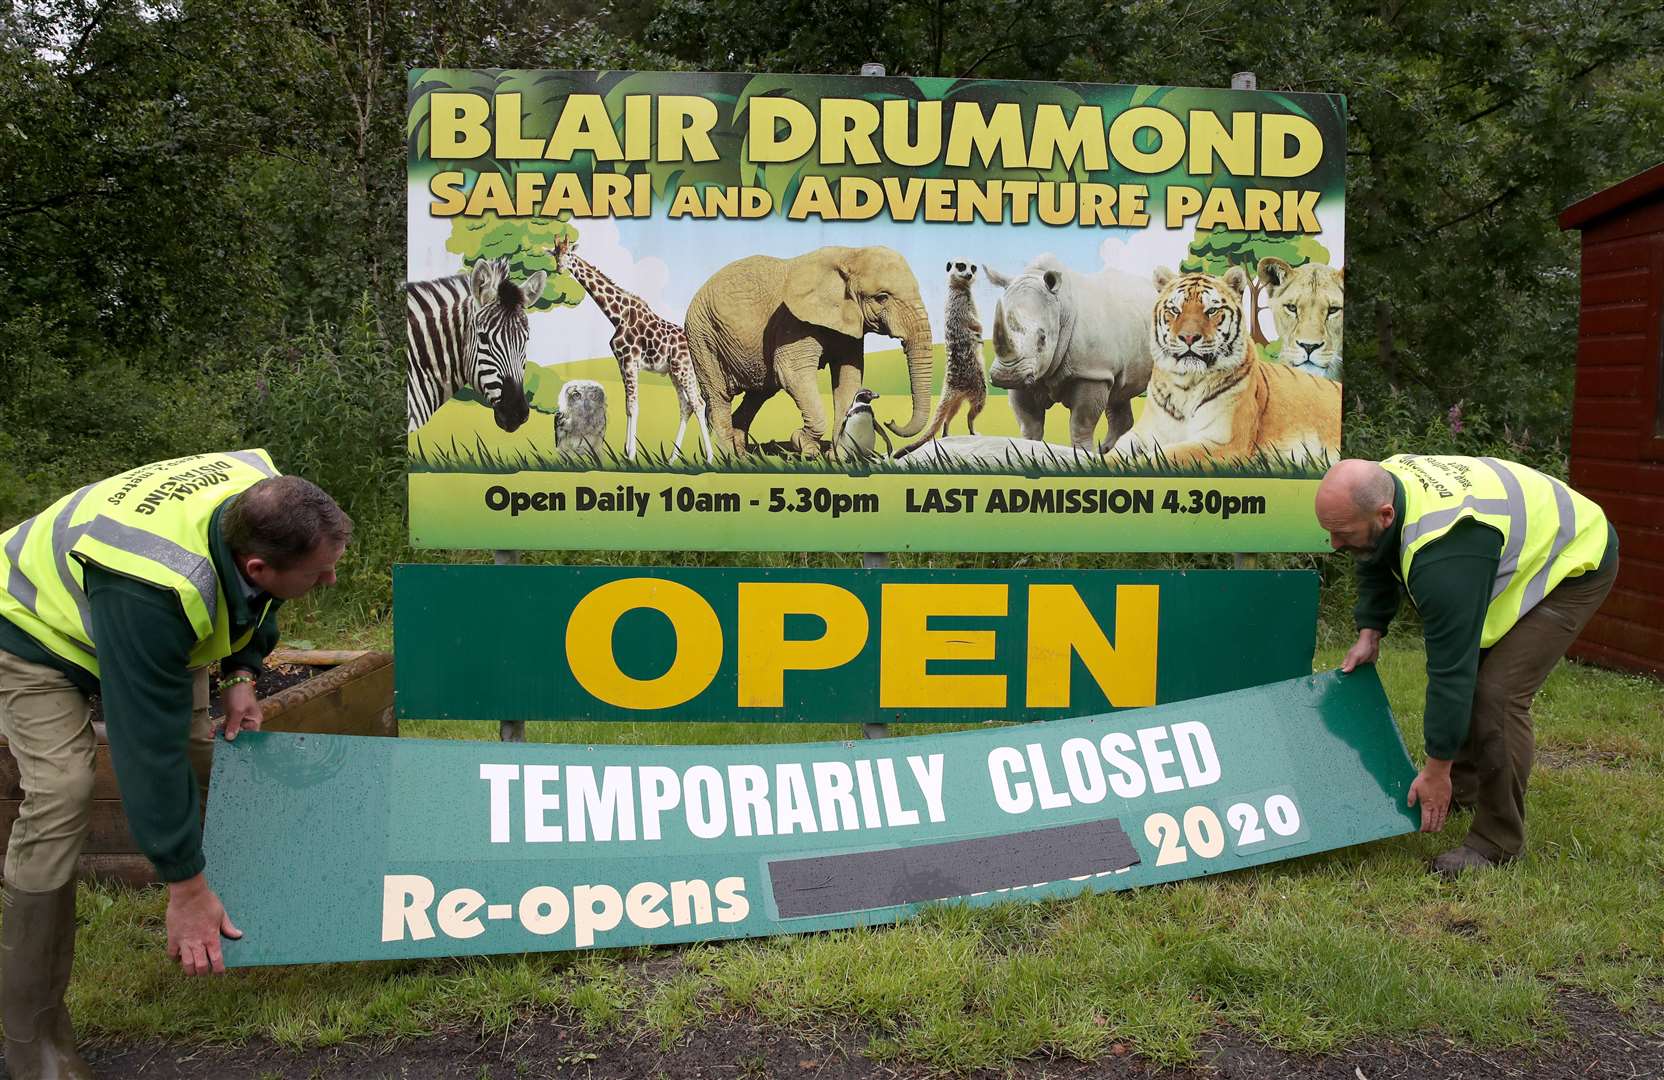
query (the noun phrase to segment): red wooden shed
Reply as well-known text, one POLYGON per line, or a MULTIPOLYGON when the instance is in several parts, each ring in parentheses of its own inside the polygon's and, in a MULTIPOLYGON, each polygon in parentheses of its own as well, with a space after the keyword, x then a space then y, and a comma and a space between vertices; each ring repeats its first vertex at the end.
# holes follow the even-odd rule
POLYGON ((1602 505, 1620 536, 1620 571, 1613 592, 1572 650, 1572 655, 1612 666, 1664 675, 1664 163, 1566 208, 1559 219, 1560 227, 1582 231, 1581 301, 1570 463, 1572 485, 1602 505))

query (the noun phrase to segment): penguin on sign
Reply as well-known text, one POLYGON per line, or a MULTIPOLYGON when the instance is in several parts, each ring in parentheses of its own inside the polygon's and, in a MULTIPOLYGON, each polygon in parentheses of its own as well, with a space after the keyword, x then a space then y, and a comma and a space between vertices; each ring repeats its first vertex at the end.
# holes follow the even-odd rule
POLYGON ((876 436, 882 436, 886 445, 886 457, 893 452, 893 445, 887 434, 877 422, 871 404, 880 395, 864 387, 857 391, 834 441, 836 451, 840 457, 847 457, 859 461, 870 459, 875 455, 876 436))

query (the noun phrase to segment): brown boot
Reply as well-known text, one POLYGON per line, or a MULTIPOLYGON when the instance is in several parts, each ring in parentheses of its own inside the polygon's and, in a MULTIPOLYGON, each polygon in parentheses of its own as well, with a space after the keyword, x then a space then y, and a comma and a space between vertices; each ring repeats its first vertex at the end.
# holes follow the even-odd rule
POLYGON ((1452 881, 1468 871, 1500 866, 1515 861, 1516 857, 1493 858, 1467 844, 1463 844, 1432 859, 1430 865, 1431 873, 1452 881))
POLYGON ((6 884, 3 896, 4 911, 0 934, 0 1020, 5 1026, 5 1057, 12 1080, 91 1080, 93 1073, 75 1049, 69 1015, 64 999, 70 978, 74 949, 76 884, 73 879, 57 890, 33 894, 6 884))

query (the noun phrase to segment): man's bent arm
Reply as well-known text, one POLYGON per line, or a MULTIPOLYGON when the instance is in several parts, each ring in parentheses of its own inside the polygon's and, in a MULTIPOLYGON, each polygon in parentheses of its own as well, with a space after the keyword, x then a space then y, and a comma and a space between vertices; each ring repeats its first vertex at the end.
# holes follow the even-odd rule
POLYGON ((1385 634, 1400 605, 1399 583, 1388 563, 1384 561, 1378 564, 1367 565, 1359 564, 1356 571, 1357 597, 1354 609, 1354 623, 1357 630, 1372 630, 1385 634))
POLYGON ((1452 760, 1466 743, 1480 659, 1480 645, 1501 549, 1501 537, 1495 530, 1475 523, 1462 523, 1417 553, 1412 565, 1408 589, 1422 618, 1427 656, 1427 683, 1424 723, 1425 748, 1429 759, 1452 760))
POLYGON ((92 628, 99 654, 104 715, 112 759, 132 835, 163 881, 177 883, 202 873, 204 866, 197 782, 186 753, 193 707, 192 676, 188 666, 194 635, 175 594, 88 565, 86 579, 92 628))

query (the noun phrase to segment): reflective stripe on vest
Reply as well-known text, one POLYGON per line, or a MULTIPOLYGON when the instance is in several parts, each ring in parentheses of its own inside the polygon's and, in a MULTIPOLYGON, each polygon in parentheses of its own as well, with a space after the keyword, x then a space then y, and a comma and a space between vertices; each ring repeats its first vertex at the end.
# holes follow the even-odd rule
POLYGON ((217 616, 219 584, 212 560, 205 555, 192 552, 165 537, 114 520, 101 515, 84 527, 83 533, 110 546, 163 565, 188 581, 198 591, 211 623, 217 616))
MULTIPOLYGON (((72 576, 67 556, 79 539, 82 529, 70 525, 76 510, 95 485, 89 485, 74 492, 63 509, 53 521, 52 546, 53 562, 61 583, 77 607, 83 627, 90 627, 90 611, 83 585, 72 576)), ((96 655, 96 649, 87 633, 85 643, 80 646, 89 654, 96 655)))
POLYGON ((229 451, 222 455, 210 455, 228 457, 238 460, 264 474, 265 478, 279 475, 262 450, 229 451))
POLYGON ((25 575, 18 564, 24 544, 36 520, 33 516, 18 525, 3 549, 9 568, 8 579, 6 586, 8 593, 16 598, 31 614, 38 614, 36 603, 38 591, 31 580, 25 575))
POLYGON ((1503 540, 1485 619, 1481 647, 1490 647, 1562 579, 1595 569, 1604 553, 1607 537, 1606 519, 1598 506, 1557 480, 1519 465, 1492 458, 1437 457, 1402 455, 1381 463, 1401 481, 1405 494, 1405 512, 1401 538, 1400 576, 1407 583, 1414 554, 1467 518, 1497 529, 1503 540))
POLYGON ((173 459, 140 467, 79 489, 0 536, 0 613, 55 655, 99 675, 83 568, 90 565, 174 592, 195 636, 189 663, 194 667, 220 659, 246 644, 254 627, 231 641, 226 603, 207 539, 213 515, 223 503, 276 471, 263 451, 243 450, 173 459))
POLYGON ((1559 481, 1551 478, 1550 482, 1555 501, 1558 521, 1556 536, 1549 557, 1527 583, 1523 594, 1521 614, 1533 607, 1546 595, 1549 573, 1554 563, 1571 544, 1577 532, 1576 513, 1569 490, 1559 481))

